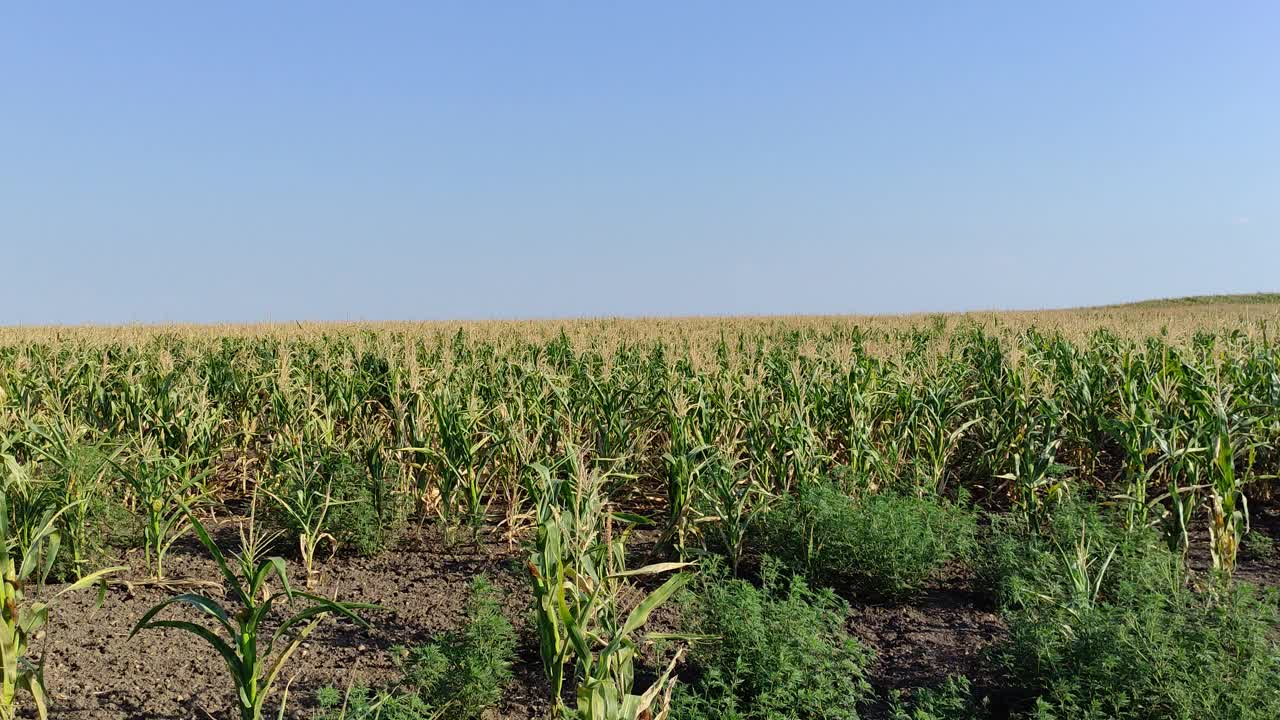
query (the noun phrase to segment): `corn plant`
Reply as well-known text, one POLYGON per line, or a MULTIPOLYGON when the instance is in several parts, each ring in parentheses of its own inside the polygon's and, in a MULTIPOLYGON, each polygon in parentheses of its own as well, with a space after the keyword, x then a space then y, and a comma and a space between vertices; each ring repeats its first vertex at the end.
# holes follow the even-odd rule
POLYGON ((1154 472, 1152 462, 1158 451, 1154 391, 1142 361, 1126 355, 1121 368, 1124 379, 1121 386, 1122 414, 1115 422, 1116 435, 1124 452, 1124 473, 1127 489, 1120 497, 1126 504, 1126 521, 1130 530, 1146 525, 1148 508, 1147 495, 1154 472))
POLYGON ((532 495, 526 481, 531 476, 526 470, 543 454, 554 455, 558 450, 553 405, 554 391, 541 376, 521 367, 518 379, 509 380, 507 398, 497 408, 496 437, 495 442, 500 451, 496 459, 506 507, 506 516, 503 521, 509 543, 514 544, 516 538, 529 522, 530 516, 527 505, 532 495))
POLYGON ((60 521, 60 532, 64 546, 69 553, 74 576, 79 577, 84 573, 89 561, 90 550, 95 544, 92 519, 93 503, 98 502, 107 493, 105 476, 111 467, 110 462, 123 448, 118 448, 110 453, 86 441, 87 426, 70 427, 65 418, 45 428, 29 421, 28 426, 39 441, 31 445, 35 453, 53 466, 59 493, 54 502, 64 509, 60 521))
POLYGON ((338 545, 336 538, 326 530, 328 514, 331 507, 342 502, 335 501, 332 495, 332 482, 322 488, 316 488, 308 483, 279 495, 267 490, 263 490, 287 516, 298 532, 299 555, 306 575, 306 587, 313 588, 319 574, 315 567, 316 552, 326 542, 332 553, 337 553, 338 545))
POLYGON ((185 507, 204 501, 207 492, 201 483, 212 470, 195 471, 194 466, 201 461, 197 457, 184 460, 158 453, 145 446, 133 462, 112 462, 125 479, 145 517, 143 532, 144 558, 153 578, 161 581, 165 580, 164 560, 172 545, 191 529, 190 514, 185 507))
POLYGON ((963 353, 971 367, 976 388, 985 397, 976 410, 980 420, 974 440, 980 449, 977 460, 981 474, 998 475, 1016 464, 1025 465, 1028 459, 1026 437, 1036 429, 1030 426, 1039 418, 1049 416, 1044 409, 1042 400, 1033 390, 1026 363, 1020 368, 1012 366, 997 340, 978 333, 968 338, 963 353), (1022 454, 1021 461, 1015 461, 1015 454, 1022 454))
MULTIPOLYGON (((589 607, 600 604, 606 612, 598 612, 599 627, 582 627, 571 619, 568 624, 570 640, 575 652, 581 677, 577 693, 577 719, 582 720, 647 720, 667 717, 673 686, 672 673, 682 654, 679 650, 663 671, 644 692, 634 695, 634 660, 639 647, 635 634, 647 621, 652 612, 685 586, 693 575, 686 573, 676 574, 645 596, 623 617, 619 617, 619 591, 615 581, 630 575, 658 574, 680 566, 680 564, 651 565, 632 571, 623 571, 593 579, 592 595, 583 602, 589 607)), ((649 634, 648 640, 679 638, 666 634, 649 634)))
POLYGON ((47 600, 30 602, 24 592, 29 583, 42 584, 57 557, 60 544, 59 521, 72 506, 66 506, 48 513, 21 546, 11 532, 8 498, 10 486, 25 483, 24 470, 7 454, 4 458, 9 472, 0 493, 0 578, 0 720, 12 720, 18 717, 17 694, 20 690, 30 695, 38 716, 43 720, 48 713, 43 673, 43 661, 34 661, 30 654, 30 643, 43 634, 50 611, 60 597, 86 588, 125 568, 114 567, 83 574, 78 580, 62 589, 47 600))
POLYGON ((1210 550, 1214 568, 1223 576, 1229 577, 1234 573, 1240 541, 1249 530, 1249 509, 1244 487, 1255 456, 1255 448, 1239 438, 1239 425, 1254 422, 1230 408, 1230 391, 1219 379, 1200 383, 1196 406, 1200 424, 1200 430, 1207 450, 1208 466, 1205 474, 1209 500, 1209 528, 1210 550), (1241 458, 1246 460, 1243 473, 1236 466, 1241 458))
POLYGON ((844 378, 845 387, 844 392, 846 405, 844 411, 847 415, 847 429, 843 438, 846 456, 846 465, 854 476, 867 479, 875 478, 881 482, 889 480, 890 476, 884 472, 885 458, 876 442, 875 435, 877 427, 882 424, 884 411, 879 402, 884 393, 879 387, 880 379, 875 370, 856 362, 844 378))
POLYGON ((757 386, 744 388, 737 421, 741 427, 742 437, 748 472, 761 487, 772 490, 783 485, 781 478, 784 472, 775 450, 775 439, 779 433, 769 402, 763 389, 757 386))
POLYGON ((668 522, 662 541, 670 543, 683 559, 686 548, 686 535, 690 527, 694 502, 698 496, 700 481, 703 471, 713 460, 711 445, 701 442, 700 434, 691 421, 689 407, 681 404, 679 400, 674 400, 668 427, 670 449, 663 457, 666 475, 668 522))
POLYGON ((432 405, 440 445, 439 449, 428 446, 407 448, 408 451, 425 454, 433 462, 438 496, 438 512, 447 531, 456 525, 456 513, 460 511, 469 522, 476 523, 482 519, 485 509, 483 472, 492 454, 487 451, 496 436, 482 426, 482 418, 484 414, 474 394, 469 394, 466 399, 458 399, 448 388, 442 390, 433 398, 432 405))
POLYGON ((1056 458, 1060 442, 1058 438, 1046 439, 1038 433, 1024 435, 1019 441, 1020 448, 1013 454, 1014 471, 996 476, 1009 482, 1015 510, 1023 515, 1030 527, 1037 529, 1045 526, 1052 506, 1066 499, 1069 492, 1069 478, 1063 477, 1061 473, 1069 468, 1058 463, 1056 458))
POLYGON ((183 594, 172 597, 152 607, 134 624, 130 638, 147 629, 177 629, 204 640, 221 656, 229 671, 241 720, 262 720, 266 702, 281 671, 294 652, 321 621, 330 616, 344 618, 364 628, 371 627, 355 611, 380 609, 376 605, 335 601, 290 587, 284 560, 278 557, 258 559, 256 550, 243 553, 234 571, 189 507, 182 503, 182 508, 200 541, 215 561, 237 607, 226 607, 207 595, 183 594), (214 621, 213 630, 202 624, 184 620, 156 619, 162 611, 174 604, 187 604, 214 621), (302 601, 306 607, 279 621, 268 637, 263 628, 276 605, 302 601), (273 580, 279 584, 279 590, 268 588, 268 582, 273 580))
POLYGON ((1063 569, 1068 581, 1067 587, 1070 594, 1071 608, 1078 609, 1090 607, 1096 603, 1101 592, 1107 572, 1118 548, 1114 546, 1103 556, 1094 552, 1091 541, 1088 537, 1085 526, 1082 522, 1080 538, 1069 551, 1058 545, 1057 549, 1063 562, 1063 569))
POLYGON ((704 481, 699 485, 705 514, 696 521, 702 532, 714 537, 727 556, 732 573, 737 575, 751 529, 755 521, 766 510, 767 492, 734 462, 725 459, 725 451, 720 450, 713 465, 707 468, 704 481))
POLYGON ((583 397, 589 417, 588 422, 592 427, 591 433, 596 458, 622 468, 637 439, 636 413, 632 405, 636 390, 634 384, 607 380, 602 381, 593 375, 587 375, 589 391, 583 397))
POLYGON ((1176 427, 1157 436, 1156 441, 1161 455, 1151 471, 1163 473, 1167 491, 1152 500, 1152 505, 1160 508, 1157 523, 1169 549, 1184 558, 1190 547, 1190 525, 1201 504, 1201 493, 1207 487, 1202 480, 1208 474, 1203 462, 1208 449, 1201 446, 1192 446, 1190 434, 1184 427, 1176 427))
POLYGON ((1214 568, 1228 577, 1234 573, 1240 540, 1248 531, 1249 521, 1248 504, 1235 468, 1235 452, 1229 432, 1223 423, 1213 437, 1210 453, 1210 520, 1209 524, 1210 548, 1214 568))
POLYGON ((387 442, 379 433, 380 429, 378 425, 369 424, 366 428, 365 434, 358 443, 357 448, 368 476, 375 513, 383 529, 398 523, 403 519, 404 504, 400 502, 401 497, 408 495, 409 484, 402 465, 387 451, 387 442))
POLYGON ((960 401, 956 399, 958 391, 949 380, 927 381, 923 395, 911 410, 913 429, 912 436, 918 467, 917 491, 942 494, 945 490, 951 460, 966 432, 982 418, 962 419, 964 410, 980 401, 978 397, 960 401))
POLYGON ((601 495, 601 474, 588 472, 569 487, 542 465, 536 470, 548 487, 539 509, 538 533, 527 567, 534 596, 534 616, 544 670, 549 682, 557 714, 564 714, 562 695, 565 665, 573 659, 578 680, 576 717, 586 720, 632 720, 666 716, 664 707, 653 708, 660 699, 669 699, 670 678, 675 659, 653 685, 641 694, 633 694, 634 660, 638 645, 635 635, 653 611, 687 583, 689 576, 683 573, 673 576, 637 603, 629 613, 621 614, 624 578, 665 573, 687 567, 688 563, 661 563, 627 571, 623 563, 627 533, 613 536, 613 522, 629 520, 627 516, 609 512, 601 495))
POLYGON ((565 511, 561 506, 565 481, 540 463, 532 466, 542 484, 537 499, 537 533, 533 550, 527 563, 528 574, 534 596, 534 616, 544 673, 550 685, 552 701, 560 708, 564 679, 564 670, 572 651, 568 636, 568 624, 574 620, 569 615, 566 586, 582 562, 586 547, 595 540, 596 524, 585 525, 594 519, 603 508, 598 504, 599 496, 581 496, 565 511))
POLYGON ((51 483, 40 481, 32 477, 25 467, 19 464, 13 455, 5 453, 3 457, 7 472, 4 487, 6 498, 6 521, 8 525, 7 537, 15 546, 19 555, 25 555, 29 548, 37 547, 37 555, 44 553, 50 544, 36 542, 41 530, 60 508, 57 503, 60 495, 51 483))

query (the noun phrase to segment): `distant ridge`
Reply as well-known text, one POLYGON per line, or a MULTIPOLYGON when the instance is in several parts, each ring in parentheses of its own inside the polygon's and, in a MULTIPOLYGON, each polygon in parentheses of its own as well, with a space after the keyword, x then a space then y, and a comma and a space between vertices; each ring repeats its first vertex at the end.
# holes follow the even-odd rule
POLYGON ((1280 293, 1248 293, 1244 294, 1198 295, 1172 298, 1152 299, 1098 306, 1104 308, 1148 308, 1173 307, 1194 305, 1237 304, 1257 305, 1268 304, 1280 304, 1280 293))

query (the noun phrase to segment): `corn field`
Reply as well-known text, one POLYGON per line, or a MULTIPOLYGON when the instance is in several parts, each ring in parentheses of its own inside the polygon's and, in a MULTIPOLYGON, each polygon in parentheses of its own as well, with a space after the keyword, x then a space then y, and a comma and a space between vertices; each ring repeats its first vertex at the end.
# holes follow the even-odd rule
MULTIPOLYGON (((337 623, 385 625, 374 605, 321 597, 336 556, 395 552, 403 531, 434 527, 449 547, 495 541, 519 558, 540 667, 548 681, 546 712, 581 718, 640 718, 666 715, 695 636, 680 629, 643 634, 652 614, 671 604, 702 567, 722 561, 730 577, 753 573, 757 532, 790 499, 827 484, 856 499, 887 493, 946 501, 1035 528, 1049 528, 1059 508, 1083 501, 1108 509, 1128 531, 1153 533, 1186 568, 1206 549, 1215 587, 1230 583, 1256 512, 1272 500, 1280 467, 1280 344, 1267 325, 1278 314, 1268 305, 1247 313, 1199 307, 1182 310, 884 319, 784 319, 273 328, 0 331, 0 452, 7 463, 1 516, 16 602, 4 610, 2 717, 48 704, 38 665, 31 615, 50 611, 19 583, 100 589, 106 608, 126 582, 186 594, 184 623, 217 622, 239 639, 223 656, 243 696, 241 718, 258 718, 291 696, 279 666, 257 678, 256 645, 246 644, 225 595, 171 575, 171 557, 194 538, 210 545, 226 577, 252 580, 234 595, 245 608, 265 607, 263 582, 280 602, 310 603, 297 622, 280 625, 282 648, 324 616, 337 623), (238 518, 245 542, 221 550, 203 526, 220 517, 238 518), (106 537, 135 522, 134 561, 121 563, 106 537), (640 651, 655 642, 668 648, 658 661, 640 651)), ((1061 554, 1084 603, 1098 599, 1111 557, 1087 538, 1061 554)), ((152 611, 134 631, 166 627, 152 611)))

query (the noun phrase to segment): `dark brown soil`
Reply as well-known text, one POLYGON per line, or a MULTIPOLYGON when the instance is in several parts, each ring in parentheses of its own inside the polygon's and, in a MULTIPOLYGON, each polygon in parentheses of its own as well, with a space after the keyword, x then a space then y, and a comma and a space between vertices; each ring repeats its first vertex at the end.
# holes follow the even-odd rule
POLYGON ((889 604, 853 605, 849 630, 876 651, 877 657, 868 676, 876 692, 876 702, 864 712, 870 719, 885 717, 891 694, 915 688, 939 686, 951 675, 968 677, 980 692, 989 692, 999 683, 983 658, 983 650, 1007 635, 1007 628, 990 605, 989 599, 972 587, 972 577, 959 568, 951 568, 917 596, 906 601, 889 604))
MULTIPOLYGON (((1251 533, 1267 538, 1275 545, 1270 555, 1260 556, 1253 552, 1250 543, 1246 541, 1237 556, 1237 563, 1233 578, 1238 581, 1246 582, 1262 587, 1280 587, 1280 505, 1270 503, 1262 506, 1251 508, 1250 519, 1251 533)), ((1213 566, 1207 522, 1200 520, 1192 525, 1190 531, 1190 541, 1187 553, 1187 566, 1202 578, 1209 575, 1213 566)))
MULTIPOLYGON (((465 537, 447 545, 432 526, 410 532, 393 548, 373 558, 336 558, 326 562, 316 592, 341 599, 380 604, 385 610, 369 615, 375 628, 368 632, 349 623, 333 621, 322 624, 294 658, 281 681, 290 681, 290 717, 311 717, 316 690, 326 685, 379 684, 394 678, 388 651, 393 645, 411 645, 462 626, 470 583, 477 574, 485 574, 503 594, 506 614, 520 633, 521 643, 514 679, 494 717, 503 720, 541 718, 548 708, 547 690, 527 612, 528 593, 523 576, 523 552, 503 540, 465 537)), ((232 718, 235 710, 225 667, 214 651, 189 635, 171 631, 146 631, 129 640, 130 628, 151 606, 173 594, 164 588, 113 583, 101 608, 93 591, 64 596, 52 611, 50 628, 36 650, 44 654, 52 717, 74 719, 150 720, 232 718)), ((914 599, 893 603, 853 602, 848 628, 878 653, 870 674, 876 698, 864 711, 869 719, 884 718, 893 692, 941 684, 949 675, 966 675, 979 692, 998 698, 1008 691, 983 658, 983 650, 1006 635, 1005 625, 965 572, 953 567, 914 599)), ((194 540, 186 539, 173 549, 165 564, 170 579, 217 580, 216 567, 194 540)), ((1238 578, 1263 585, 1280 585, 1279 559, 1242 556, 1238 578)), ((1280 537, 1280 512, 1258 509, 1254 529, 1271 537, 1280 537)), ((236 520, 223 520, 211 525, 221 548, 234 549, 238 543, 236 520)), ((123 560, 131 569, 119 579, 138 581, 146 576, 141 556, 135 550, 123 560)), ((652 533, 634 537, 635 562, 651 561, 652 533)), ((652 619, 663 630, 678 630, 677 615, 666 608, 652 619)), ((290 577, 299 585, 304 577, 299 563, 289 560, 290 577)), ((174 616, 198 619, 194 611, 172 609, 174 616)), ((1208 552, 1196 546, 1191 555, 1208 552)))
MULTIPOLYGON (((346 622, 330 621, 321 625, 292 659, 276 691, 290 680, 290 716, 308 717, 316 690, 326 685, 373 684, 393 679, 388 649, 395 645, 422 643, 438 633, 462 626, 470 583, 477 574, 484 574, 504 593, 507 615, 522 634, 522 653, 497 718, 538 718, 548 704, 535 642, 524 621, 527 590, 514 562, 518 555, 503 542, 461 540, 448 547, 431 528, 409 534, 396 547, 373 558, 336 558, 329 562, 315 592, 343 600, 376 603, 386 610, 368 614, 375 628, 370 632, 346 622)), ((131 625, 156 603, 172 595, 162 588, 112 585, 101 608, 93 591, 63 597, 52 613, 52 624, 42 645, 54 718, 147 720, 234 717, 234 704, 223 660, 209 647, 185 632, 148 630, 129 640, 131 625)), ((166 575, 173 580, 184 578, 215 580, 218 576, 216 566, 195 543, 183 542, 166 558, 166 575)), ((213 530, 221 547, 236 547, 235 523, 224 521, 213 530)), ((134 552, 124 559, 131 569, 121 579, 140 580, 146 577, 142 559, 134 552)), ((289 560, 291 582, 301 585, 304 575, 300 565, 289 560)), ((171 616, 198 619, 196 612, 171 608, 171 616)))

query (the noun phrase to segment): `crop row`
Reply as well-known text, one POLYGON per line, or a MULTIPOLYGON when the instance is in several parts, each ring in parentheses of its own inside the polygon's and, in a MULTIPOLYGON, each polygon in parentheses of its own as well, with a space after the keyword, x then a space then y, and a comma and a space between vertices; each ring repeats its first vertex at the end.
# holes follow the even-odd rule
MULTIPOLYGON (((788 548, 793 571, 832 573, 831 551, 814 545, 826 511, 848 500, 896 518, 895 499, 939 506, 933 524, 957 507, 977 506, 1034 530, 1053 527, 1059 509, 1099 501, 1129 533, 1154 533, 1180 565, 1202 532, 1216 577, 1228 584, 1250 524, 1249 499, 1269 499, 1280 467, 1280 345, 1263 335, 1205 331, 1182 342, 1159 336, 1135 339, 1100 330, 1081 340, 1031 328, 1017 331, 935 322, 894 328, 724 331, 716 341, 645 340, 584 346, 563 334, 546 340, 373 332, 308 338, 155 336, 134 342, 32 341, 0 347, 0 448, 7 465, 0 520, 6 542, 3 718, 22 688, 44 705, 38 667, 26 662, 28 642, 46 620, 47 604, 26 599, 22 586, 54 577, 82 589, 108 578, 113 533, 135 525, 151 579, 165 581, 165 557, 177 539, 194 531, 219 563, 236 609, 199 594, 179 597, 224 630, 167 618, 159 606, 137 626, 185 629, 215 644, 234 677, 244 718, 259 718, 281 665, 319 618, 336 615, 361 624, 372 608, 335 602, 290 586, 283 564, 265 554, 271 539, 245 537, 239 554, 228 560, 200 523, 211 509, 245 502, 268 517, 296 550, 310 589, 332 552, 375 553, 415 519, 435 519, 452 540, 493 531, 529 546, 528 573, 539 649, 554 705, 571 685, 581 718, 637 718, 669 707, 673 675, 685 651, 674 652, 643 691, 633 689, 640 631, 653 611, 693 581, 695 563, 722 556, 729 577, 741 575, 758 537, 788 548), (635 570, 626 567, 628 537, 641 525, 654 525, 666 558, 635 570), (277 600, 305 606, 259 644, 258 626, 277 600), (797 539, 777 535, 789 527, 807 531, 797 539)), ((1111 559, 1082 538, 1069 570, 1080 598, 1096 594, 1111 559)), ((911 589, 915 579, 876 578, 880 590, 911 589)))

